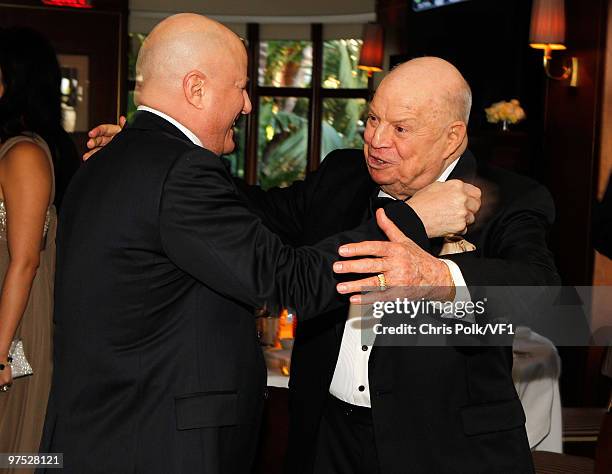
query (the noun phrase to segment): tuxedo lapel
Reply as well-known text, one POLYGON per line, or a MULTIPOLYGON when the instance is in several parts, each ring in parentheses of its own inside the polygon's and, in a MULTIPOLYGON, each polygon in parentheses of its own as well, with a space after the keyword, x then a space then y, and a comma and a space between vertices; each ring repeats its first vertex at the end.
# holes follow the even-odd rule
POLYGON ((361 224, 371 217, 371 197, 377 186, 371 179, 367 171, 362 176, 354 185, 355 192, 347 203, 342 221, 341 230, 349 230, 361 224))
POLYGON ((457 164, 446 180, 457 179, 471 184, 476 180, 477 166, 476 160, 474 156, 467 148, 463 154, 458 160, 457 164))

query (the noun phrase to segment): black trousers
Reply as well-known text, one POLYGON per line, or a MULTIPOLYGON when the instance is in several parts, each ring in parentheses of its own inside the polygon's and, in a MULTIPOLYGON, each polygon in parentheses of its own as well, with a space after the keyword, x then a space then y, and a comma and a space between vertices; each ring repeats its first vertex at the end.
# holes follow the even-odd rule
POLYGON ((330 395, 320 426, 317 442, 317 450, 314 465, 314 474, 380 474, 371 413, 371 409, 348 404, 330 395))

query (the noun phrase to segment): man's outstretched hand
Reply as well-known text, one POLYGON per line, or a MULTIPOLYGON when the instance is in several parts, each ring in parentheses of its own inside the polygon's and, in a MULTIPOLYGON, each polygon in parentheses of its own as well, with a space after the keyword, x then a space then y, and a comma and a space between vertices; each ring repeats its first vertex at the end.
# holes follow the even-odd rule
POLYGON ((349 297, 352 304, 366 304, 382 300, 391 300, 399 297, 414 298, 425 298, 437 300, 452 300, 454 296, 454 285, 448 266, 442 261, 426 252, 405 235, 385 214, 383 209, 378 209, 376 215, 378 224, 390 241, 367 241, 343 245, 339 249, 339 255, 346 258, 365 257, 357 259, 337 261, 332 268, 337 273, 375 274, 374 276, 354 281, 339 283, 336 290, 342 294, 358 293, 349 297), (388 289, 383 291, 371 291, 379 287, 378 274, 383 274, 388 289), (357 294, 364 291, 371 293, 357 294))
POLYGON ((83 155, 83 161, 87 161, 90 157, 111 141, 115 135, 119 133, 125 125, 127 121, 126 116, 121 116, 119 120, 119 124, 103 124, 99 125, 88 132, 89 139, 87 142, 87 147, 90 151, 83 155))

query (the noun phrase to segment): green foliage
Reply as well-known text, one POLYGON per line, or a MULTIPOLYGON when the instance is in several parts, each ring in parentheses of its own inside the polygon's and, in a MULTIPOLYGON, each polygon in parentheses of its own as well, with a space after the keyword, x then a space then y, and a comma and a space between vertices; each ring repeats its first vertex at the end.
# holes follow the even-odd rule
POLYGON ((347 40, 342 40, 324 41, 323 71, 324 87, 333 87, 332 84, 336 83, 337 87, 346 88, 367 88, 367 75, 364 71, 357 69, 362 40, 345 39, 347 40))
POLYGON ((127 115, 126 117, 128 121, 128 123, 131 123, 133 116, 137 109, 137 108, 134 102, 134 91, 129 91, 128 94, 127 115))
POLYGON ((296 180, 304 178, 308 140, 308 99, 262 98, 260 107, 259 132, 258 138, 259 150, 259 174, 261 186, 265 189, 277 186, 285 186, 296 180))
POLYGON ((244 159, 246 153, 244 149, 246 128, 246 116, 241 115, 234 128, 234 137, 235 149, 231 154, 225 155, 225 159, 229 162, 232 175, 242 178, 244 177, 244 159))
POLYGON ((260 82, 260 85, 310 87, 311 75, 301 81, 297 78, 300 68, 304 68, 309 71, 311 65, 307 59, 307 52, 311 51, 312 43, 308 41, 294 41, 272 40, 261 43, 260 54, 264 57, 266 62, 260 82))
MULTIPOLYGON (((128 79, 135 82, 136 76, 136 64, 139 51, 147 35, 140 33, 130 33, 129 36, 128 61, 128 79)), ((128 122, 132 120, 133 115, 136 111, 136 107, 134 103, 134 91, 132 90, 128 92, 127 115, 128 122)))
MULTIPOLYGON (((276 186, 286 186, 297 179, 302 179, 305 173, 308 142, 308 105, 306 99, 268 98, 262 98, 259 113, 258 149, 260 183, 264 189, 276 186)), ((359 148, 363 146, 362 132, 366 105, 364 99, 325 99, 323 103, 321 158, 337 148, 359 148)), ((353 88, 360 88, 367 86, 367 79, 356 69, 361 43, 350 39, 324 42, 324 79, 332 79, 331 84, 340 84, 340 87, 353 88)), ((268 42, 266 65, 273 71, 265 78, 267 84, 284 68, 294 71, 299 70, 302 64, 291 64, 287 61, 303 61, 305 54, 300 42, 268 42)))

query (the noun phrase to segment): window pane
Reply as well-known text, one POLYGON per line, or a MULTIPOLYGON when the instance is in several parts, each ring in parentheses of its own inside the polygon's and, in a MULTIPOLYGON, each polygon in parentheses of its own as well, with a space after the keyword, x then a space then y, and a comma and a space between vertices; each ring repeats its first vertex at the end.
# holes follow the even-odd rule
POLYGON ((260 42, 259 85, 263 86, 284 87, 310 87, 312 78, 312 42, 306 41, 271 40, 260 42))
POLYGON ((321 161, 329 153, 334 150, 340 148, 363 148, 363 134, 367 113, 367 105, 365 99, 323 99, 323 106, 322 136, 321 151, 321 161))
POLYGON ((307 159, 308 133, 308 99, 292 97, 260 97, 258 144, 258 180, 262 188, 266 189, 276 186, 283 187, 304 178, 307 159))
POLYGON ((343 39, 339 40, 332 40, 324 42, 322 87, 329 88, 367 88, 367 73, 358 68, 359 55, 363 41, 354 39, 343 39))
POLYGON ((230 165, 231 175, 242 178, 244 177, 245 138, 246 122, 246 116, 242 114, 234 127, 234 136, 235 148, 232 153, 224 156, 228 161, 230 165))
POLYGON ((146 37, 146 35, 141 33, 129 33, 128 66, 128 80, 136 81, 136 62, 137 58, 140 48, 146 37))

